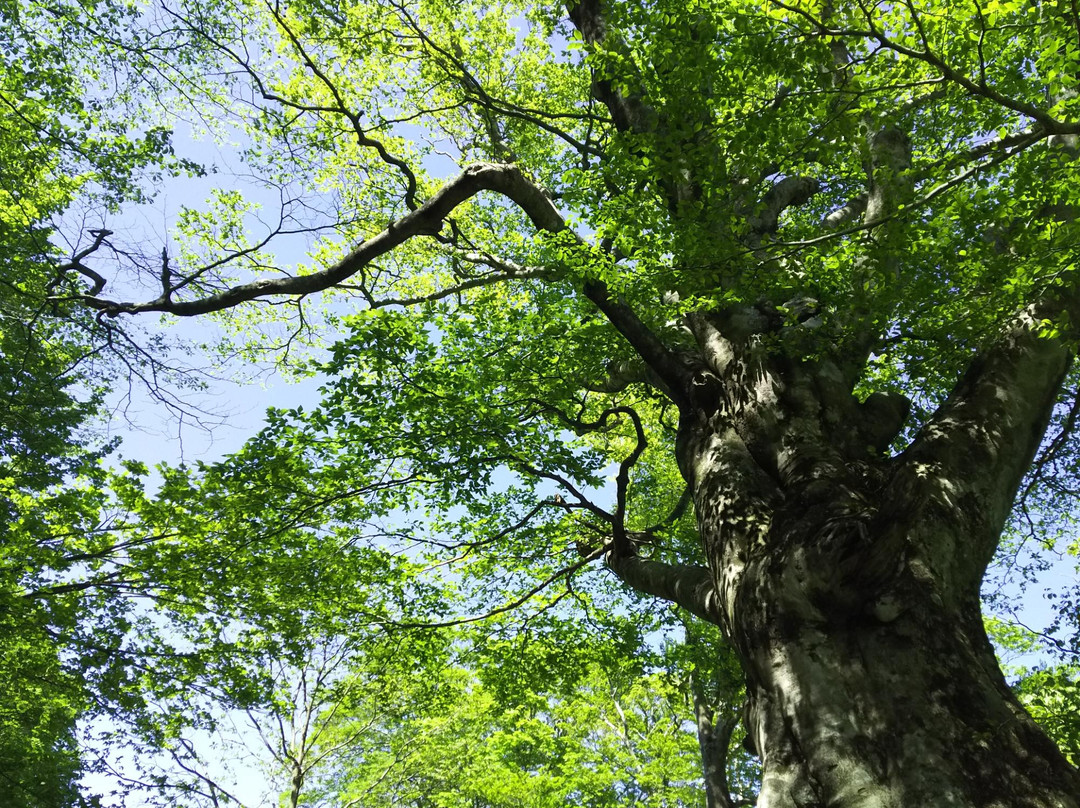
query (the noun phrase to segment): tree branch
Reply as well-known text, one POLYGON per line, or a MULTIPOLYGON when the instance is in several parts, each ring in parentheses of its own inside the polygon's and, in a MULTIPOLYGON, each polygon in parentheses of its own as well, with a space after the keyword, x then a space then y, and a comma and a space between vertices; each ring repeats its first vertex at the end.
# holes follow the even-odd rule
POLYGON ((337 109, 350 123, 356 136, 358 144, 375 150, 383 162, 396 168, 404 179, 406 184, 404 201, 410 210, 417 209, 416 194, 418 185, 416 176, 406 161, 390 153, 382 142, 369 136, 360 122, 361 114, 350 111, 338 87, 313 59, 281 13, 279 5, 268 0, 266 6, 287 36, 304 63, 329 91, 337 105, 337 109))
POLYGON ((606 368, 608 376, 602 380, 598 381, 587 380, 582 383, 583 388, 591 392, 612 395, 623 391, 633 384, 643 384, 661 388, 664 392, 668 392, 656 375, 641 361, 623 360, 609 362, 606 368))
POLYGON ((640 416, 632 407, 620 406, 605 411, 601 416, 601 422, 607 422, 609 415, 624 414, 631 418, 635 430, 636 444, 631 453, 620 464, 616 479, 617 489, 617 504, 613 526, 614 530, 613 553, 619 556, 636 555, 636 550, 628 539, 625 527, 625 518, 627 495, 629 484, 629 472, 639 459, 647 445, 646 439, 640 416))
POLYGON ((787 208, 800 206, 809 201, 821 188, 820 182, 812 178, 799 176, 787 176, 774 183, 763 197, 749 223, 752 231, 759 236, 776 232, 780 216, 787 208))
POLYGON ((558 570, 516 598, 483 614, 437 622, 422 623, 418 622, 405 622, 387 623, 396 628, 419 628, 424 629, 453 627, 482 621, 513 610, 523 605, 559 579, 570 576, 582 569, 609 550, 607 545, 591 552, 572 564, 558 570))
POLYGON ((676 405, 682 407, 689 402, 686 392, 691 382, 692 376, 688 365, 679 354, 667 347, 641 320, 629 305, 620 300, 613 300, 606 284, 598 279, 585 282, 584 290, 587 297, 594 303, 631 345, 652 372, 656 374, 663 383, 665 391, 676 405))
POLYGON ((164 312, 185 317, 218 311, 249 301, 275 295, 305 295, 325 290, 347 280, 373 261, 413 237, 438 232, 444 220, 455 208, 482 191, 495 191, 514 201, 528 216, 538 229, 557 233, 567 226, 549 198, 514 165, 479 163, 467 168, 416 209, 406 214, 375 236, 365 241, 335 265, 324 270, 306 275, 262 279, 234 286, 198 299, 185 301, 162 299, 139 303, 113 301, 89 295, 80 298, 89 306, 110 316, 148 312, 164 312))
POLYGON ((713 624, 720 624, 719 606, 711 573, 707 568, 691 565, 671 564, 635 556, 621 557, 609 552, 605 560, 606 566, 622 581, 639 592, 667 600, 685 609, 696 616, 713 624))
MULTIPOLYGON (((620 92, 609 79, 594 78, 592 88, 593 95, 607 107, 617 130, 643 132, 653 128, 655 121, 655 111, 639 97, 631 93, 620 92)), ((570 0, 567 4, 569 17, 582 36, 585 43, 594 48, 602 44, 612 46, 621 51, 625 50, 621 43, 605 42, 609 37, 608 27, 604 18, 600 0, 570 0)))
POLYGON ((700 682, 694 677, 690 683, 704 776, 707 808, 733 808, 734 804, 731 794, 727 773, 727 766, 731 737, 738 720, 734 715, 726 716, 718 720, 700 682))
POLYGON ((924 548, 942 571, 953 571, 956 583, 976 588, 992 556, 1020 484, 1042 440, 1056 400, 1075 352, 1074 335, 1051 336, 1041 333, 1047 323, 1055 323, 1067 312, 1074 321, 1076 313, 1060 302, 1051 300, 1026 307, 1006 326, 994 344, 975 355, 947 401, 939 407, 904 455, 895 483, 907 489, 904 501, 951 507, 962 505, 964 542, 958 546, 924 548))
POLYGON ((453 75, 460 81, 467 100, 485 111, 525 121, 561 139, 583 155, 603 157, 602 151, 578 140, 565 131, 543 119, 546 118, 567 117, 573 120, 587 119, 591 121, 591 116, 577 114, 560 116, 552 115, 541 110, 530 109, 496 98, 490 94, 468 68, 460 52, 454 53, 436 43, 401 3, 392 3, 416 35, 424 44, 441 57, 451 66, 453 75))
POLYGON ((107 229, 95 229, 89 231, 95 240, 90 245, 77 253, 67 262, 57 267, 57 274, 55 279, 47 288, 47 293, 51 293, 62 278, 68 271, 74 270, 92 281, 93 285, 88 294, 93 296, 98 294, 105 288, 106 280, 100 274, 85 266, 81 261, 98 250, 113 233, 107 229))

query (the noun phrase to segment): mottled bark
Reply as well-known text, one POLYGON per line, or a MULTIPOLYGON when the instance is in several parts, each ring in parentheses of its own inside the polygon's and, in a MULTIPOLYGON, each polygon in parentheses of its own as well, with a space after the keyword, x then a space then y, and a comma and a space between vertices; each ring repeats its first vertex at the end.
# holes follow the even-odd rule
POLYGON ((997 542, 1019 481, 1039 443, 1071 354, 1066 344, 1037 335, 1038 311, 1021 312, 995 345, 977 357, 950 397, 903 454, 890 459, 862 441, 896 416, 889 407, 860 405, 848 394, 838 395, 834 367, 764 353, 760 336, 770 328, 767 312, 747 311, 698 318, 695 327, 715 397, 684 411, 679 461, 694 493, 701 534, 716 588, 722 627, 742 658, 748 685, 748 732, 764 766, 760 808, 948 806, 1080 806, 1080 777, 1012 697, 981 625, 978 585, 997 542))
MULTIPOLYGON (((877 395, 860 404, 829 360, 801 361, 765 351, 762 337, 778 327, 765 308, 692 316, 702 360, 687 389, 677 453, 692 490, 709 571, 633 558, 608 559, 611 570, 640 591, 666 598, 721 626, 742 659, 748 689, 747 732, 764 765, 759 808, 901 808, 905 806, 1016 806, 1074 808, 1080 805, 1080 777, 1018 703, 1005 683, 982 625, 978 585, 1001 534, 1015 491, 1040 441, 1072 352, 1067 342, 1038 335, 1038 322, 1062 309, 1059 301, 1022 311, 994 344, 974 359, 952 394, 901 454, 889 458, 882 449, 898 434, 906 409, 896 396, 877 395)), ((699 707, 697 716, 704 760, 709 760, 712 724, 699 707)))

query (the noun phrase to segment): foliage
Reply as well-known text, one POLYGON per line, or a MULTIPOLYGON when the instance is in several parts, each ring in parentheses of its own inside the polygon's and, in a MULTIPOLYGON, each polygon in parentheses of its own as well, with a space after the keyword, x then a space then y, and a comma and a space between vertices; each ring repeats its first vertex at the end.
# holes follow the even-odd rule
MULTIPOLYGON (((700 335, 725 311, 746 331, 754 358, 802 375, 828 429, 900 391, 914 403, 912 418, 880 436, 849 430, 859 444, 858 473, 904 449, 1010 317, 1036 299, 1064 300, 1076 279, 1076 22, 1051 3, 993 2, 954 14, 946 3, 674 2, 562 4, 465 0, 276 3, 168 1, 147 8, 119 3, 1 6, 4 124, 0 129, 0 371, 0 514, 9 538, 3 549, 4 658, 19 660, 2 692, 19 692, 31 677, 55 683, 16 718, 41 730, 11 732, 2 759, 35 759, 74 777, 73 720, 86 710, 111 717, 113 740, 185 756, 192 729, 212 729, 221 710, 274 709, 316 649, 385 631, 488 621, 466 664, 424 682, 389 664, 347 655, 361 669, 329 679, 333 733, 369 733, 317 785, 312 800, 370 798, 432 804, 693 803, 685 702, 693 670, 732 708, 741 684, 717 635, 696 633, 662 663, 619 669, 617 659, 648 659, 673 621, 647 599, 629 595, 618 561, 715 565, 703 552, 679 460, 679 419, 702 405, 675 389, 698 354, 724 350, 700 335), (214 463, 104 470, 96 463, 107 448, 84 431, 117 367, 88 362, 108 345, 131 372, 156 372, 160 359, 118 327, 127 314, 214 315, 250 357, 265 344, 261 321, 285 320, 287 333, 320 349, 301 371, 324 380, 319 402, 270 413, 243 449, 214 463), (178 216, 174 254, 144 250, 105 229, 158 178, 199 169, 172 154, 169 130, 187 116, 221 140, 236 136, 240 168, 272 196, 222 186, 178 216), (85 210, 101 228, 75 236, 61 218, 85 210), (308 256, 292 265, 278 244, 304 240, 308 256), (272 312, 256 301, 272 295, 291 304, 272 312), (716 670, 690 648, 721 658, 716 670), (260 219, 268 198, 280 216, 260 219), (41 636, 60 637, 55 656, 41 636)), ((1076 470, 1074 371, 1068 378, 1045 450, 1030 470, 1020 504, 1042 515, 1069 510, 1076 470)), ((1023 701, 1076 762, 1072 667, 1030 670, 1017 686, 1023 701)), ((1076 338, 1065 302, 1038 323, 1044 339, 1076 338)), ((454 653, 435 642, 411 651, 428 673, 454 653)), ((745 398, 768 397, 762 377, 743 379, 745 398)))
POLYGON ((393 714, 381 709, 377 714, 380 730, 368 748, 361 740, 334 778, 343 792, 330 792, 320 803, 318 788, 310 804, 336 805, 349 800, 372 806, 393 802, 413 806, 553 806, 571 803, 592 806, 637 805, 696 805, 700 801, 696 740, 683 726, 686 711, 670 684, 656 674, 615 684, 594 671, 587 673, 574 696, 556 700, 537 693, 529 704, 500 709, 486 690, 456 672, 447 672, 447 688, 452 694, 444 710, 393 726, 393 714))
POLYGON ((1073 764, 1080 762, 1080 723, 1077 718, 1080 701, 1080 681, 1076 665, 1059 665, 1031 671, 1019 682, 1018 687, 1022 702, 1037 721, 1043 726, 1073 764))
MULTIPOLYGON (((251 723, 268 749, 284 782, 282 800, 290 805, 492 806, 621 805, 699 805, 701 766, 690 712, 688 683, 669 671, 648 672, 622 656, 579 661, 570 681, 555 689, 536 676, 512 698, 484 684, 488 674, 497 673, 489 656, 479 669, 452 663, 448 651, 467 647, 469 637, 423 633, 371 639, 362 645, 319 652, 281 679, 283 698, 267 711, 250 712, 251 723)), ((583 657, 603 648, 602 641, 580 649, 583 657)), ((514 668, 513 658, 505 658, 506 667, 514 668)))
POLYGON ((137 135, 129 130, 135 114, 119 87, 112 98, 96 98, 93 87, 109 73, 115 81, 122 61, 111 51, 108 34, 131 23, 135 9, 107 3, 39 7, 10 2, 0 5, 0 239, 0 532, 0 769, 5 803, 17 808, 87 805, 76 784, 87 763, 79 748, 76 720, 99 712, 122 708, 129 673, 117 659, 128 625, 125 608, 114 598, 115 574, 102 574, 103 559, 127 543, 110 532, 100 459, 114 447, 97 433, 104 397, 119 368, 137 373, 149 364, 123 335, 65 299, 77 288, 67 273, 96 277, 82 261, 103 246, 103 231, 75 237, 72 260, 62 260, 61 217, 100 209, 117 211, 121 202, 146 200, 141 182, 146 170, 175 172, 183 166, 172 158, 168 130, 152 127, 137 135), (97 576, 98 590, 82 583, 97 576))

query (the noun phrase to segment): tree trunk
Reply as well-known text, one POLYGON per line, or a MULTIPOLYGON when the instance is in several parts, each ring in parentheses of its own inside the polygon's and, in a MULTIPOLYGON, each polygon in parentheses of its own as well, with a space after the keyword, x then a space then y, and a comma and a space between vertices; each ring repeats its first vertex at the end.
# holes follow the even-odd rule
MULTIPOLYGON (((909 806, 1080 806, 1080 778, 1017 702, 1006 685, 982 626, 978 599, 973 595, 958 603, 938 592, 934 581, 913 564, 892 584, 893 598, 858 603, 850 595, 841 603, 814 602, 800 585, 804 574, 796 553, 781 552, 751 564, 742 573, 729 634, 744 660, 749 692, 748 731, 764 766, 760 808, 824 806, 879 808, 909 806)), ((818 527, 804 524, 805 534, 811 541, 818 527)))
POLYGON ((706 808, 734 808, 728 783, 727 766, 732 733, 738 721, 731 716, 722 716, 718 721, 713 707, 699 682, 695 680, 691 684, 696 726, 702 763, 706 800, 706 808))
POLYGON ((1004 681, 981 621, 979 583, 1000 537, 1015 491, 1041 439, 1070 356, 1068 347, 1037 335, 1038 312, 1027 312, 1005 331, 997 344, 976 358, 949 398, 901 454, 889 458, 876 443, 900 429, 895 408, 837 393, 840 370, 823 362, 793 361, 760 353, 761 340, 732 338, 731 321, 698 322, 697 335, 706 359, 683 414, 678 450, 681 469, 693 489, 699 526, 713 582, 716 618, 743 661, 748 689, 747 732, 764 765, 759 808, 874 808, 984 806, 1080 808, 1080 776, 1017 702, 1004 681))

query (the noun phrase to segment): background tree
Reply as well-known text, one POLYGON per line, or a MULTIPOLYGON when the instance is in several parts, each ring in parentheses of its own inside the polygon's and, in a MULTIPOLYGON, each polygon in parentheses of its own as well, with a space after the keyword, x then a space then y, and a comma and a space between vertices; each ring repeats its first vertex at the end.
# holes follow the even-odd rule
POLYGON ((1071 473, 1075 281, 1076 18, 1068 4, 997 2, 957 12, 947 4, 771 2, 505 4, 388 2, 163 5, 139 18, 130 47, 152 92, 243 131, 246 165, 286 197, 278 225, 260 228, 239 192, 223 189, 210 209, 181 215, 182 253, 160 264, 149 297, 128 299, 71 266, 63 275, 81 288, 49 295, 57 305, 78 301, 108 322, 127 314, 217 315, 239 326, 270 311, 259 300, 291 300, 304 325, 319 321, 306 298, 327 291, 324 319, 340 336, 314 367, 328 379, 318 408, 275 413, 245 451, 216 465, 171 472, 156 504, 129 481, 124 500, 149 535, 176 535, 173 564, 219 558, 234 588, 208 593, 195 575, 162 577, 178 596, 169 614, 206 629, 214 598, 235 594, 234 620, 269 608, 283 631, 317 614, 378 625, 452 622, 513 607, 609 609, 616 600, 596 561, 637 593, 669 600, 721 629, 746 674, 748 741, 763 760, 760 806, 1077 805, 1080 777, 1006 687, 983 628, 978 591, 1021 488, 1055 491, 1045 472, 1056 463, 1071 473), (306 607, 289 612, 284 580, 254 572, 281 555, 250 536, 296 536, 287 564, 304 580, 320 559, 336 571, 355 563, 387 583, 385 600, 363 605, 312 578, 306 607), (317 236, 309 266, 277 267, 267 239, 294 230, 317 236), (461 598, 449 607, 409 597, 452 563, 461 598), (1062 428, 1035 460, 1051 420, 1062 428))
POLYGON ((125 106, 119 72, 112 73, 113 99, 94 97, 95 76, 110 66, 98 34, 131 21, 135 13, 119 4, 91 3, 75 9, 56 4, 47 9, 6 2, 0 8, 0 222, 0 504, 0 790, 12 808, 46 808, 82 804, 77 782, 85 767, 76 721, 108 703, 115 707, 124 672, 110 657, 123 641, 126 624, 117 613, 106 576, 99 591, 90 593, 73 581, 80 572, 96 569, 103 545, 125 542, 104 536, 103 473, 97 462, 113 445, 99 434, 101 409, 108 385, 119 367, 136 375, 159 363, 82 307, 52 299, 81 289, 74 279, 105 283, 84 261, 104 247, 105 230, 80 234, 65 257, 59 225, 65 215, 77 218, 91 210, 117 211, 121 202, 144 200, 139 184, 145 171, 177 171, 185 165, 173 159, 167 129, 149 128, 129 137, 124 124, 110 114, 125 106), (96 30, 86 28, 92 16, 96 30))
MULTIPOLYGON (((356 658, 354 668, 312 718, 310 758, 314 763, 302 791, 290 791, 290 804, 340 806, 490 806, 629 805, 670 806, 702 804, 701 772, 688 683, 677 655, 665 658, 674 665, 667 670, 643 665, 650 653, 633 660, 602 654, 603 642, 582 648, 578 666, 547 670, 508 655, 495 667, 493 656, 509 649, 480 640, 488 648, 475 656, 467 652, 456 664, 412 652, 396 657, 406 668, 389 671, 379 653, 356 658), (479 668, 462 667, 470 658, 479 668)), ((561 651, 535 639, 527 652, 534 661, 561 651)), ((751 779, 740 786, 753 785, 743 754, 731 770, 751 779)), ((716 755, 716 764, 726 771, 729 757, 726 747, 716 755)))
MULTIPOLYGON (((614 653, 604 636, 577 645, 573 664, 563 664, 564 648, 543 638, 494 640, 488 632, 420 631, 333 638, 298 661, 273 664, 272 696, 265 704, 215 712, 220 717, 211 737, 190 729, 166 740, 162 754, 143 758, 130 778, 148 786, 139 797, 151 804, 191 806, 262 805, 278 796, 286 806, 490 806, 623 805, 697 805, 704 804, 696 708, 701 700, 691 693, 691 647, 678 643, 642 651, 636 658, 614 653), (258 771, 266 792, 255 796, 248 780, 258 771)), ((756 788, 756 769, 738 745, 714 745, 709 754, 724 792, 719 805, 751 804, 745 796, 756 788), (732 798, 729 783, 745 795, 732 798)), ((695 669, 695 691, 714 690, 711 706, 730 737, 738 710, 716 700, 715 692, 729 698, 738 687, 724 688, 730 669, 717 678, 695 669)))

